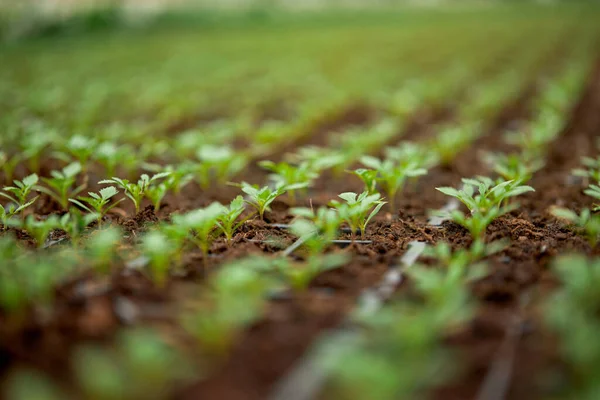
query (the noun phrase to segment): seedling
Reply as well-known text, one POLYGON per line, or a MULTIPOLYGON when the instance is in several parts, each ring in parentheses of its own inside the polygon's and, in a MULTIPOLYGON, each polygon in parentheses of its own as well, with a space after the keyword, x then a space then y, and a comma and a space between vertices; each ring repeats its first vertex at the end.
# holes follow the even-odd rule
POLYGON ((115 348, 109 349, 88 345, 81 346, 75 350, 73 361, 73 369, 76 373, 78 384, 85 398, 103 400, 120 398, 153 399, 161 399, 167 397, 175 384, 187 379, 192 376, 193 368, 186 358, 176 348, 172 347, 155 332, 148 330, 137 329, 132 331, 121 332, 117 337, 115 348))
POLYGON ((81 166, 81 171, 85 173, 87 169, 88 162, 95 151, 97 142, 94 139, 79 135, 73 135, 67 142, 63 151, 55 154, 60 159, 69 162, 73 157, 77 160, 81 166))
POLYGON ((445 166, 449 165, 460 152, 467 149, 476 137, 478 136, 479 124, 472 124, 468 125, 460 125, 443 127, 441 132, 427 145, 436 155, 441 165, 445 166))
POLYGON ((382 160, 368 156, 363 156, 360 160, 363 164, 377 172, 377 181, 382 183, 384 189, 387 194, 391 211, 395 213, 395 200, 397 192, 402 189, 407 179, 413 177, 421 176, 427 173, 426 169, 420 168, 417 162, 409 162, 405 160, 401 163, 396 163, 390 159, 382 160))
POLYGON ((168 181, 164 181, 155 185, 151 185, 147 188, 146 192, 146 196, 151 202, 154 208, 154 211, 157 212, 160 210, 161 204, 164 198, 170 189, 168 181))
POLYGON ((556 217, 565 220, 580 230, 583 231, 584 235, 592 248, 596 247, 600 233, 600 215, 594 214, 588 209, 583 209, 579 215, 575 212, 566 208, 554 207, 550 212, 556 217))
POLYGON ((153 175, 151 178, 146 174, 142 174, 137 183, 138 184, 130 182, 126 179, 122 179, 114 177, 111 179, 99 181, 99 184, 114 184, 123 189, 125 194, 134 204, 136 213, 140 211, 141 202, 146 195, 150 187, 156 184, 158 180, 168 177, 171 174, 168 172, 164 172, 153 175))
POLYGON ((62 216, 59 221, 59 228, 66 232, 74 245, 78 245, 82 235, 86 229, 90 224, 98 219, 98 214, 92 213, 83 215, 79 210, 72 208, 69 213, 62 216))
POLYGON ((213 181, 220 183, 224 183, 231 179, 247 165, 247 157, 243 154, 234 152, 230 147, 222 146, 205 145, 198 150, 197 155, 200 162, 196 167, 196 174, 198 182, 202 188, 208 188, 213 181))
POLYGON ((480 240, 491 222, 497 218, 517 208, 515 203, 503 205, 508 199, 533 190, 530 186, 520 185, 518 181, 501 181, 497 183, 486 177, 479 177, 476 179, 463 179, 463 188, 459 190, 448 187, 435 188, 445 194, 456 198, 464 204, 470 211, 470 215, 467 215, 461 211, 457 210, 440 213, 444 216, 450 217, 453 221, 466 228, 470 233, 474 240, 480 240), (474 193, 477 188, 477 194, 474 193))
POLYGON ((44 246, 49 235, 53 230, 61 228, 59 218, 55 215, 51 215, 44 220, 37 220, 33 215, 29 215, 24 221, 12 219, 8 221, 8 225, 23 229, 34 239, 39 249, 44 246))
POLYGON ((379 174, 377 170, 366 169, 365 168, 361 168, 350 172, 357 176, 361 179, 365 186, 365 191, 370 195, 377 193, 377 178, 379 174))
POLYGON ((7 155, 4 151, 0 151, 0 167, 4 174, 5 182, 11 182, 14 176, 14 172, 17 166, 21 160, 21 156, 19 154, 15 154, 11 156, 7 155))
POLYGON ((68 397, 47 377, 35 371, 23 369, 19 369, 11 374, 5 385, 6 388, 4 392, 6 398, 13 400, 26 400, 30 399, 47 400, 60 400, 68 397))
POLYGON ((164 166, 157 164, 145 164, 145 168, 154 172, 168 172, 169 174, 166 180, 166 186, 176 194, 180 193, 182 189, 194 179, 193 171, 196 167, 196 164, 186 162, 178 165, 170 165, 164 166))
POLYGON ((116 176, 118 167, 125 172, 126 176, 130 176, 131 172, 135 170, 139 163, 139 159, 136 153, 132 147, 125 145, 118 146, 111 142, 103 142, 97 146, 94 155, 94 159, 98 161, 105 169, 105 176, 116 176))
POLYGON ((76 199, 69 199, 69 201, 86 210, 91 213, 94 213, 97 217, 99 223, 101 223, 104 216, 112 209, 125 199, 118 200, 109 205, 108 204, 112 198, 119 193, 115 187, 111 186, 101 189, 98 193, 88 192, 89 197, 79 197, 76 199), (85 201, 89 206, 89 207, 83 204, 85 201))
POLYGON ((341 267, 348 262, 348 256, 345 254, 311 254, 305 261, 299 262, 294 262, 287 258, 281 258, 274 261, 273 265, 294 291, 302 292, 306 290, 313 279, 317 276, 326 271, 341 267))
POLYGON ((380 198, 380 194, 369 195, 366 191, 360 194, 350 192, 346 192, 337 196, 346 202, 332 200, 329 205, 336 209, 339 214, 340 218, 347 222, 354 235, 358 229, 363 237, 367 226, 371 219, 378 213, 385 203, 380 198))
POLYGON ((167 236, 161 232, 157 231, 152 231, 143 237, 142 242, 142 248, 145 255, 149 258, 151 274, 154 282, 160 287, 164 287, 164 286, 168 277, 170 264, 175 259, 178 249, 176 244, 169 240, 167 236))
POLYGON ((119 247, 122 237, 120 229, 113 227, 106 228, 94 231, 90 238, 86 242, 89 258, 89 262, 94 270, 103 275, 108 275, 110 271, 117 254, 117 248, 119 247))
POLYGON ((310 168, 308 163, 304 162, 297 165, 292 165, 285 162, 275 163, 271 161, 261 161, 258 165, 274 173, 269 175, 270 178, 276 186, 286 187, 292 204, 295 204, 295 189, 306 188, 310 187, 314 180, 318 178, 318 173, 310 168))
POLYGON ((207 304, 201 305, 198 309, 183 316, 183 325, 188 332, 197 339, 203 350, 208 354, 220 358, 224 357, 230 349, 239 331, 259 318, 265 304, 265 294, 270 286, 270 280, 256 270, 257 263, 263 265, 269 261, 262 258, 257 259, 243 259, 223 267, 210 282, 209 290, 205 292, 205 299, 207 304))
POLYGON ((252 185, 242 181, 241 186, 241 190, 249 196, 245 199, 246 203, 255 208, 260 216, 261 220, 264 220, 264 214, 266 211, 270 211, 270 206, 274 200, 286 191, 286 187, 282 186, 278 186, 274 189, 272 189, 268 186, 259 187, 258 185, 252 185))
POLYGON ((24 178, 22 181, 14 180, 14 186, 6 187, 3 188, 3 192, 0 192, 0 196, 6 198, 15 203, 18 207, 14 210, 14 214, 22 211, 33 204, 37 200, 38 196, 30 200, 28 200, 29 195, 35 187, 39 180, 38 176, 35 173, 24 178))
POLYGON ((224 212, 224 208, 221 204, 214 202, 205 208, 195 210, 183 215, 177 215, 173 216, 173 222, 174 224, 190 233, 189 239, 198 246, 204 255, 203 259, 204 267, 207 268, 208 259, 208 255, 213 238, 213 233, 218 227, 217 222, 224 212))
MULTIPOLYGON (((583 190, 585 194, 592 197, 596 199, 600 199, 600 186, 598 185, 590 184, 587 189, 583 190)), ((594 206, 593 211, 597 211, 600 210, 600 205, 598 204, 594 204, 594 206)))
POLYGON ((600 182, 600 157, 596 158, 587 157, 583 157, 581 161, 586 169, 582 168, 574 169, 573 171, 573 175, 588 178, 593 182, 598 183, 600 182))
POLYGON ((533 159, 529 160, 523 157, 523 155, 514 153, 512 154, 507 154, 499 153, 497 154, 488 154, 487 159, 488 163, 492 165, 494 171, 499 175, 506 180, 517 181, 524 183, 528 182, 532 177, 534 173, 541 169, 544 165, 543 159, 533 159))
POLYGON ((458 190, 450 187, 441 187, 435 189, 447 195, 456 198, 460 201, 468 208, 471 213, 481 213, 500 206, 510 198, 529 192, 535 191, 531 186, 521 185, 519 181, 494 181, 489 178, 480 176, 474 179, 462 178, 463 188, 458 190))
POLYGON ((300 163, 306 163, 308 168, 313 171, 317 172, 332 168, 345 162, 345 158, 343 154, 333 149, 331 149, 313 146, 308 146, 306 147, 302 147, 298 149, 297 153, 291 155, 290 160, 300 163))
POLYGON ((337 236, 339 228, 343 221, 342 217, 340 215, 336 210, 325 207, 319 207, 316 211, 311 208, 294 208, 290 210, 291 214, 301 218, 294 221, 292 228, 298 236, 306 236, 310 231, 318 233, 320 237, 319 242, 326 245, 329 241, 334 240, 337 236), (301 222, 304 226, 298 225, 301 222), (306 222, 310 223, 307 226, 306 222), (293 228, 295 224, 297 227, 293 228))
POLYGON ((552 297, 546 301, 544 317, 546 322, 552 330, 558 334, 560 352, 566 365, 560 370, 567 373, 567 381, 564 386, 567 392, 558 394, 562 398, 593 399, 597 392, 598 373, 596 368, 600 361, 600 349, 596 344, 595 339, 600 332, 600 325, 597 318, 597 311, 600 304, 600 298, 598 290, 600 271, 600 261, 587 259, 581 255, 571 255, 558 258, 553 264, 553 270, 558 276, 562 284, 552 297))
POLYGON ((227 243, 230 245, 235 232, 250 216, 238 221, 238 219, 245 209, 244 200, 242 196, 238 196, 232 200, 228 207, 224 209, 216 223, 225 235, 227 243))
POLYGON ((42 181, 50 187, 47 188, 43 186, 36 185, 35 189, 50 196, 53 199, 65 210, 68 208, 69 201, 69 197, 74 197, 83 191, 86 186, 85 183, 71 190, 76 181, 78 175, 82 170, 81 164, 79 162, 75 162, 68 165, 60 171, 51 171, 52 178, 42 178, 42 181))

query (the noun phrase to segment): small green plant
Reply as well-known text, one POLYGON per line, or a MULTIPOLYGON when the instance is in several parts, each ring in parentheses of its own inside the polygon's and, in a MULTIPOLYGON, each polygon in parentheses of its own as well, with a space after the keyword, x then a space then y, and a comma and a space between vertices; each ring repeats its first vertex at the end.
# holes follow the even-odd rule
POLYGON ((5 182, 9 182, 13 181, 14 175, 14 171, 21 161, 21 157, 20 154, 8 155, 5 151, 0 151, 0 168, 4 174, 4 178, 5 182))
POLYGON ((285 162, 275 163, 271 161, 261 161, 258 165, 274 173, 269 175, 270 178, 276 186, 286 187, 292 204, 295 204, 295 189, 304 189, 310 187, 315 179, 317 179, 319 175, 316 171, 311 169, 309 163, 305 162, 301 163, 298 165, 292 165, 285 162))
POLYGON ((109 205, 111 199, 119 193, 117 189, 113 186, 112 186, 101 189, 98 193, 88 192, 89 197, 83 197, 81 196, 76 199, 69 199, 70 202, 96 215, 99 223, 101 223, 103 218, 108 212, 125 199, 118 200, 109 205), (83 203, 87 203, 88 207, 83 203))
POLYGON ((596 183, 600 182, 600 157, 596 158, 586 157, 581 158, 582 165, 587 168, 578 168, 573 170, 573 175, 587 178, 596 183))
POLYGON ((228 207, 224 207, 222 214, 219 217, 216 223, 225 236, 227 243, 230 244, 234 234, 236 231, 250 216, 238 221, 238 219, 245 210, 245 203, 242 196, 238 196, 231 201, 228 207))
MULTIPOLYGON (((360 160, 363 164, 377 172, 377 176, 376 180, 381 183, 388 197, 389 204, 391 212, 395 212, 395 199, 398 192, 402 189, 409 178, 425 175, 428 171, 415 162, 408 162, 405 160, 401 163, 397 163, 390 159, 382 160, 369 156, 363 156, 360 160)), ((368 186, 366 191, 369 191, 368 186)))
POLYGON ((48 237, 53 230, 61 228, 59 218, 55 215, 51 215, 43 220, 36 219, 33 215, 29 215, 25 220, 17 220, 13 219, 8 221, 8 225, 23 229, 34 239, 38 247, 40 248, 44 246, 48 237))
POLYGON ((309 237, 313 232, 315 237, 314 240, 307 240, 306 245, 312 254, 318 254, 322 252, 329 243, 337 237, 339 228, 344 220, 336 210, 326 207, 319 207, 316 211, 311 208, 294 208, 289 211, 299 219, 295 219, 291 227, 293 232, 300 237, 309 237))
POLYGON ((443 127, 440 133, 437 134, 433 140, 426 146, 432 150, 437 157, 441 165, 445 166, 449 165, 460 152, 467 149, 479 134, 479 124, 474 123, 467 125, 460 125, 443 127))
MULTIPOLYGON (((589 196, 600 200, 600 186, 598 185, 590 184, 587 189, 584 190, 584 193, 589 196)), ((600 209, 600 205, 598 204, 594 204, 593 211, 599 211, 600 209)))
POLYGON ((165 172, 170 173, 165 182, 168 188, 176 194, 180 193, 182 189, 194 179, 194 175, 193 172, 195 168, 195 164, 186 162, 180 164, 163 166, 158 164, 144 164, 144 167, 149 170, 155 172, 165 172))
MULTIPOLYGON (((24 316, 24 312, 27 306, 42 307, 48 305, 53 297, 55 286, 67 277, 73 274, 75 265, 72 253, 65 254, 56 252, 49 252, 42 254, 23 251, 11 236, 0 237, 0 257, 2 264, 0 271, 0 308, 5 312, 4 316, 19 321, 24 316)), ((4 324, 9 324, 6 319, 4 324)))
POLYGON ((99 184, 114 184, 123 189, 125 194, 134 204, 136 213, 139 213, 142 200, 146 196, 149 189, 156 185, 158 181, 169 176, 169 172, 157 173, 151 177, 143 173, 137 183, 130 182, 126 179, 114 178, 100 181, 99 184))
POLYGON ((600 349, 595 340, 600 333, 600 324, 597 317, 597 311, 600 304, 600 297, 597 289, 600 284, 600 263, 598 259, 589 260, 581 255, 560 256, 551 267, 562 283, 559 288, 545 303, 544 312, 544 319, 547 325, 558 337, 558 348, 565 365, 560 371, 565 375, 561 379, 566 383, 561 386, 562 391, 556 394, 562 398, 585 399, 594 399, 597 393, 598 369, 600 362, 600 349))
POLYGON ((267 290, 271 287, 270 280, 258 271, 255 267, 271 262, 267 259, 261 258, 249 258, 236 261, 221 268, 209 283, 209 288, 204 293, 204 302, 196 310, 186 313, 182 318, 184 328, 196 339, 205 353, 218 358, 224 357, 230 349, 240 331, 260 317, 266 303, 265 296, 267 290))
POLYGON ((42 178, 42 180, 48 187, 36 185, 34 189, 46 194, 56 201, 65 211, 68 207, 69 203, 69 197, 75 197, 85 189, 86 185, 85 183, 72 189, 73 186, 76 182, 77 177, 82 170, 80 162, 75 162, 66 166, 60 171, 51 171, 51 178, 42 178))
POLYGON ((296 262, 286 258, 281 258, 274 261, 272 265, 276 270, 284 279, 294 291, 302 292, 306 290, 313 279, 320 274, 326 271, 341 267, 349 260, 346 254, 335 253, 333 254, 311 254, 303 261, 296 262))
POLYGON ((98 220, 98 216, 94 213, 87 214, 83 214, 78 210, 73 208, 59 219, 59 228, 66 232, 75 246, 79 245, 80 240, 87 227, 94 221, 98 220))
POLYGON ((197 245, 204 255, 203 260, 205 269, 208 264, 208 256, 211 244, 214 238, 214 233, 218 226, 217 222, 224 212, 224 206, 219 203, 215 202, 204 208, 195 210, 185 214, 173 216, 173 224, 179 228, 188 232, 190 241, 197 245))
POLYGON ((346 192, 338 195, 344 202, 333 200, 330 202, 330 206, 336 209, 341 219, 348 223, 354 237, 356 230, 360 231, 362 238, 371 219, 378 213, 385 203, 379 194, 369 195, 366 191, 360 194, 350 192, 346 192))
POLYGON ((65 394, 47 377, 35 371, 23 369, 12 372, 6 383, 6 388, 4 392, 7 399, 16 400, 26 400, 30 399, 45 400, 60 400, 66 398, 65 394))
POLYGON ((109 227, 94 231, 86 242, 88 261, 94 271, 98 272, 102 275, 106 275, 110 274, 112 267, 117 256, 117 250, 120 244, 122 237, 122 233, 119 228, 113 227, 109 227))
POLYGON ((200 161, 196 166, 196 175, 199 185, 204 188, 208 188, 212 182, 225 183, 232 178, 246 166, 248 162, 247 158, 244 154, 233 151, 229 146, 222 146, 206 145, 198 149, 197 156, 200 161))
MULTIPOLYGON (((30 194, 37 184, 39 180, 38 176, 35 173, 26 177, 22 181, 16 180, 14 182, 14 186, 4 187, 0 195, 16 204, 16 207, 12 208, 13 215, 23 211, 37 200, 37 196, 32 199, 28 199, 30 194)), ((11 210, 10 205, 8 210, 11 210)))
POLYGON ((364 183, 365 187, 365 191, 371 195, 377 193, 377 178, 380 173, 376 170, 361 168, 351 171, 351 172, 359 178, 364 183))
POLYGON ((505 180, 518 181, 524 183, 528 182, 532 177, 534 173, 541 169, 544 165, 543 159, 535 159, 527 160, 522 155, 514 153, 510 154, 499 153, 497 154, 487 154, 487 162, 492 166, 493 170, 505 180))
POLYGON ((105 176, 117 176, 117 166, 129 177, 139 164, 139 159, 135 151, 131 146, 125 145, 121 145, 119 146, 112 142, 103 142, 96 147, 96 150, 93 156, 105 169, 105 176))
POLYGON ((139 329, 120 332, 112 349, 103 348, 92 345, 83 345, 75 350, 73 361, 73 369, 76 374, 78 384, 86 399, 105 400, 121 398, 152 399, 165 399, 173 389, 175 385, 190 378, 193 374, 192 364, 183 355, 180 351, 170 345, 154 331, 139 329))
POLYGON ((252 185, 242 181, 241 186, 241 190, 248 195, 248 199, 244 201, 248 204, 256 209, 261 219, 263 221, 265 212, 270 210, 270 206, 276 198, 282 195, 286 191, 286 187, 282 186, 278 186, 274 189, 272 189, 268 186, 259 187, 258 185, 252 185))
POLYGON ((568 222, 575 228, 583 232, 584 235, 591 246, 594 247, 597 245, 600 234, 600 215, 592 213, 589 208, 583 209, 580 214, 568 209, 559 207, 554 207, 551 211, 552 215, 568 222))
POLYGON ((56 153, 56 157, 64 161, 69 162, 74 158, 78 161, 81 167, 81 171, 85 173, 87 170, 88 163, 95 151, 97 143, 95 139, 80 135, 73 135, 66 143, 63 150, 56 153))
POLYGON ((500 181, 496 182, 489 178, 485 177, 478 177, 475 179, 463 179, 463 189, 457 189, 446 187, 435 188, 439 191, 449 196, 456 198, 468 208, 471 214, 467 215, 461 211, 457 210, 441 213, 444 216, 449 217, 455 222, 469 230, 471 235, 474 240, 480 240, 491 222, 497 218, 513 210, 518 206, 514 203, 510 204, 505 204, 510 198, 535 190, 529 186, 522 185, 517 181, 500 181))
POLYGON ((159 231, 152 231, 144 236, 142 240, 142 252, 148 257, 152 279, 160 287, 164 287, 165 284, 168 277, 170 266, 175 259, 178 249, 175 243, 170 240, 165 234, 159 231))

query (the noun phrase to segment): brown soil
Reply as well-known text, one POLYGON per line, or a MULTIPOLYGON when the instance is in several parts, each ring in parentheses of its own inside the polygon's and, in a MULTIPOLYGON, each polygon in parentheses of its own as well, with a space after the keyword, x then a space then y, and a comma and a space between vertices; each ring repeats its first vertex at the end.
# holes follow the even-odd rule
MULTIPOLYGON (((466 364, 464 373, 454 382, 431 392, 436 399, 466 399, 476 395, 503 342, 513 316, 521 315, 523 322, 508 392, 511 399, 543 398, 535 377, 558 360, 551 339, 539 320, 539 301, 554 283, 547 265, 558 254, 573 251, 596 253, 586 242, 562 226, 548 214, 548 206, 556 204, 577 208, 589 204, 580 184, 568 179, 570 169, 578 164, 579 157, 595 152, 595 135, 600 129, 600 63, 592 75, 587 91, 573 113, 569 125, 550 149, 546 167, 536 175, 531 183, 538 191, 522 197, 519 211, 498 220, 488 230, 488 239, 510 238, 510 247, 489 259, 491 274, 473 285, 473 293, 480 306, 476 317, 466 328, 445 338, 448 345, 459 351, 466 364), (532 297, 530 302, 523 306, 524 296, 532 297)), ((352 245, 344 249, 333 249, 353 255, 351 261, 342 268, 327 272, 316 278, 304 294, 280 293, 272 299, 263 318, 244 332, 225 361, 205 379, 181 390, 176 397, 183 399, 256 400, 265 398, 273 387, 326 329, 337 327, 355 305, 358 294, 379 281, 385 272, 405 252, 408 242, 416 240, 432 243, 443 239, 458 247, 468 245, 470 239, 465 230, 448 221, 438 228, 426 224, 427 211, 442 206, 447 199, 434 188, 443 185, 457 185, 461 177, 487 173, 480 160, 480 151, 507 151, 499 133, 530 117, 528 104, 536 90, 532 85, 488 127, 489 131, 447 167, 438 167, 405 192, 399 202, 399 219, 382 214, 370 225, 365 239, 373 241, 371 245, 352 245)), ((225 261, 251 254, 275 253, 295 240, 285 229, 273 227, 269 223, 287 223, 291 219, 285 199, 275 203, 265 222, 250 220, 237 233, 231 247, 221 240, 213 244, 206 271, 201 253, 192 251, 185 255, 185 269, 164 289, 158 290, 148 278, 138 271, 126 268, 125 262, 108 277, 87 273, 57 288, 52 306, 48 309, 29 309, 16 321, 0 313, 0 376, 17 364, 37 367, 69 386, 73 378, 68 362, 72 347, 85 341, 108 343, 121 325, 173 323, 184 293, 193 285, 193 290, 201 290, 204 277, 225 261), (135 317, 123 310, 123 304, 136 308, 135 317)), ((205 191, 190 184, 180 195, 169 196, 157 214, 149 206, 133 218, 128 218, 132 211, 127 204, 107 217, 128 232, 131 243, 149 225, 168 218, 169 214, 204 206, 213 201, 229 202, 239 191, 228 186, 205 191)), ((322 144, 327 133, 355 124, 367 124, 373 117, 373 110, 358 104, 317 127, 313 133, 292 145, 322 144)), ((314 205, 325 204, 338 193, 349 190, 359 190, 361 186, 357 179, 326 176, 309 195, 314 205)), ((449 108, 416 116, 403 139, 425 140, 433 122, 448 121, 453 115, 449 108)), ((258 183, 267 174, 253 165, 241 176, 258 183)), ((36 213, 43 215, 58 211, 48 198, 38 203, 36 213)), ((198 123, 198 118, 168 127, 171 134, 198 123)), ((28 237, 20 236, 24 244, 33 245, 28 237)))

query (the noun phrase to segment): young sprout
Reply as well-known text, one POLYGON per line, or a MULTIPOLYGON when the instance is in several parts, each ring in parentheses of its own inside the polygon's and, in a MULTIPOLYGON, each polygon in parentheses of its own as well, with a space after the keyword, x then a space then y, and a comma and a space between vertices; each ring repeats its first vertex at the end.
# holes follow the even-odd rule
POLYGON ((318 236, 316 246, 314 253, 320 253, 329 244, 327 243, 337 238, 339 228, 344 220, 336 210, 326 207, 319 207, 316 211, 311 208, 294 208, 289 211, 298 218, 292 224, 292 229, 296 231, 296 235, 300 237, 309 232, 315 232, 318 236))
POLYGON ((150 259, 150 268, 153 281, 160 287, 164 287, 169 273, 169 268, 173 260, 176 259, 176 253, 178 249, 177 245, 167 237, 164 233, 157 231, 152 231, 144 236, 142 240, 142 247, 143 253, 150 259))
POLYGON ((235 340, 238 333, 244 328, 259 318, 266 302, 265 295, 271 285, 269 279, 257 271, 257 266, 268 264, 270 260, 262 258, 253 259, 249 258, 236 261, 221 268, 215 277, 210 281, 208 290, 204 292, 206 301, 196 310, 186 313, 182 318, 184 328, 197 339, 204 351, 208 354, 221 358, 227 354, 235 340))
POLYGON ((48 187, 36 185, 35 189, 50 196, 53 199, 65 210, 68 208, 69 201, 69 197, 74 197, 83 191, 86 186, 85 183, 71 190, 71 189, 76 182, 77 177, 82 170, 81 164, 77 161, 66 166, 60 171, 51 171, 52 178, 42 178, 42 180, 48 187))
POLYGON ((12 182, 14 175, 14 171, 21 161, 21 157, 19 153, 11 156, 7 155, 4 151, 0 151, 0 169, 3 171, 4 175, 5 182, 12 182))
POLYGON ((139 163, 139 159, 134 149, 127 145, 118 146, 112 142, 104 142, 98 145, 94 154, 94 159, 98 161, 105 169, 105 176, 116 176, 118 167, 122 168, 128 177, 134 169, 135 170, 139 163))
POLYGON ((94 270, 103 275, 108 275, 116 257, 117 249, 120 244, 122 238, 122 234, 119 228, 113 227, 95 230, 86 242, 89 259, 88 262, 94 270))
POLYGON ((11 374, 5 385, 5 389, 4 393, 7 399, 16 400, 27 400, 31 399, 44 400, 60 400, 68 397, 48 378, 33 370, 19 369, 11 374))
POLYGON ((285 162, 275 163, 271 161, 261 161, 258 165, 274 173, 269 175, 270 178, 276 186, 286 187, 292 204, 295 204, 295 189, 310 187, 314 180, 318 178, 318 173, 310 168, 308 163, 304 162, 296 166, 285 162))
POLYGON ((540 114, 531 125, 526 132, 510 132, 506 134, 506 142, 518 147, 523 155, 525 159, 538 159, 543 158, 546 147, 559 134, 562 127, 562 117, 554 111, 548 109, 540 112, 540 114))
POLYGON ((204 267, 206 268, 208 264, 208 255, 213 239, 213 235, 218 226, 217 223, 219 219, 225 211, 225 207, 219 203, 215 202, 204 208, 195 210, 182 215, 177 215, 173 216, 173 223, 179 228, 186 231, 190 234, 188 238, 202 250, 204 267))
POLYGON ((600 261, 587 259, 581 255, 569 255, 558 258, 552 265, 553 270, 560 279, 561 285, 545 303, 544 316, 547 325, 557 334, 559 339, 558 347, 565 365, 560 369, 568 375, 562 379, 564 392, 556 393, 560 398, 579 399, 595 399, 597 392, 598 372, 597 367, 600 363, 600 349, 596 342, 600 329, 597 317, 597 311, 600 304, 600 294, 597 289, 600 284, 600 261))
POLYGON ((345 162, 345 156, 336 150, 321 147, 311 146, 306 146, 298 149, 297 153, 290 155, 289 160, 296 163, 306 163, 308 169, 317 172, 335 167, 345 162))
POLYGON ((272 189, 268 186, 260 187, 257 185, 252 185, 242 181, 241 186, 241 190, 248 195, 248 199, 245 200, 248 204, 256 209, 261 219, 264 220, 264 213, 270 210, 270 206, 274 200, 285 192, 287 188, 283 186, 278 186, 274 189, 272 189))
POLYGON ((92 345, 83 345, 76 349, 73 360, 73 370, 76 374, 78 384, 84 397, 88 399, 100 400, 119 399, 144 399, 155 400, 167 398, 175 386, 190 378, 193 374, 192 366, 180 351, 170 345, 154 331, 139 328, 134 330, 121 332, 117 335, 116 344, 110 348, 103 348, 92 345))
POLYGON ((238 196, 232 200, 228 207, 224 208, 216 223, 226 237, 226 242, 230 245, 235 232, 249 217, 245 218, 240 221, 237 221, 239 217, 245 209, 245 203, 242 196, 238 196))
POLYGON ((233 151, 229 146, 220 146, 206 145, 198 149, 197 156, 200 161, 196 168, 196 176, 201 187, 208 188, 214 180, 219 183, 225 183, 243 169, 247 165, 248 159, 244 154, 233 151))
POLYGON ((589 208, 583 209, 579 215, 573 211, 565 208, 557 207, 552 207, 551 214, 570 223, 576 228, 583 231, 584 235, 592 248, 594 248, 598 242, 598 239, 600 235, 600 215, 592 213, 589 208))
POLYGON ((88 192, 89 197, 83 197, 81 196, 76 199, 69 199, 69 201, 76 205, 97 216, 98 222, 100 224, 104 216, 112 209, 125 199, 118 200, 109 205, 108 204, 112 198, 120 192, 113 186, 112 186, 101 189, 98 193, 88 192), (84 204, 84 202, 88 204, 89 207, 84 204))
POLYGON ((463 188, 458 190, 450 187, 445 187, 435 188, 439 191, 449 196, 456 198, 464 204, 470 211, 469 216, 458 210, 450 211, 442 214, 449 217, 455 222, 469 230, 471 235, 474 240, 481 240, 487 228, 492 221, 501 216, 517 208, 516 203, 505 205, 504 204, 508 199, 535 190, 529 186, 521 185, 519 181, 503 181, 495 182, 491 179, 486 177, 478 177, 475 179, 463 179, 463 188))
POLYGON ((361 163, 378 172, 377 181, 381 182, 388 197, 391 212, 395 212, 395 200, 397 192, 402 189, 407 179, 413 177, 421 176, 426 174, 427 170, 420 167, 417 162, 410 162, 405 160, 401 163, 397 163, 390 159, 382 160, 369 156, 365 156, 360 159, 361 163))
POLYGON ((44 220, 37 220, 33 215, 29 215, 24 221, 12 219, 8 221, 8 225, 23 229, 34 239, 39 249, 42 248, 45 244, 48 237, 53 230, 61 228, 59 218, 55 215, 51 215, 44 220))
POLYGON ((154 212, 158 212, 160 209, 162 201, 170 189, 169 185, 167 180, 154 185, 149 186, 146 192, 146 196, 151 202, 154 208, 154 212))
POLYGON ((366 227, 372 218, 378 213, 385 203, 380 198, 379 194, 369 195, 366 191, 360 194, 350 192, 346 192, 338 195, 344 202, 333 200, 330 202, 330 206, 336 209, 341 219, 348 223, 354 237, 355 232, 359 230, 363 238, 366 231, 366 227))
POLYGON ((468 125, 460 125, 443 127, 441 132, 426 146, 431 149, 436 155, 441 165, 445 166, 449 165, 460 152, 467 149, 473 141, 479 134, 479 124, 475 123, 468 125))
POLYGON ((17 180, 13 181, 15 186, 5 187, 3 188, 3 192, 0 192, 0 196, 8 199, 18 206, 14 211, 14 214, 21 212, 26 208, 30 206, 37 200, 38 196, 30 200, 28 200, 29 195, 35 187, 39 180, 38 176, 35 173, 26 177, 21 181, 17 180))
POLYGON ((586 169, 582 168, 574 169, 573 171, 573 175, 588 178, 593 182, 600 182, 600 157, 596 158, 587 157, 583 157, 581 161, 586 169))
POLYGON ((77 246, 79 243, 82 235, 86 229, 90 224, 98 219, 98 214, 92 213, 83 215, 80 211, 73 207, 69 212, 61 217, 59 221, 59 228, 66 232, 69 236, 73 244, 77 246))
MULTIPOLYGON (((590 184, 587 189, 583 190, 585 194, 592 197, 596 199, 600 199, 600 186, 598 185, 590 184)), ((595 211, 599 211, 600 209, 600 205, 598 204, 594 204, 594 208, 591 210, 595 211)))
POLYGON ((147 163, 143 166, 149 170, 155 172, 168 172, 169 175, 165 182, 168 188, 176 194, 180 193, 182 189, 194 179, 193 171, 196 165, 188 162, 177 165, 170 165, 164 166, 157 164, 151 164, 147 163))
POLYGON ((293 262, 286 258, 281 258, 274 261, 273 264, 279 274, 281 274, 293 290, 300 292, 305 291, 308 287, 311 281, 317 276, 326 271, 341 267, 348 262, 348 258, 347 254, 311 254, 305 261, 299 262, 293 262))
POLYGON ((96 148, 96 140, 91 138, 79 135, 73 135, 67 142, 63 151, 56 153, 57 157, 62 160, 68 162, 75 158, 81 166, 81 170, 85 173, 87 170, 88 161, 94 153, 96 148))
POLYGON ((122 179, 114 177, 111 179, 99 181, 99 184, 114 184, 123 189, 125 194, 134 204, 136 213, 140 211, 141 202, 151 187, 156 185, 158 180, 168 177, 171 174, 168 172, 164 172, 153 175, 151 178, 146 174, 142 174, 137 183, 130 182, 126 179, 122 179))
POLYGON ((361 179, 365 186, 365 191, 370 195, 377 193, 377 178, 380 173, 376 170, 362 168, 351 171, 352 173, 361 179))
POLYGON ((531 179, 534 173, 541 169, 544 165, 544 161, 538 158, 530 159, 523 158, 523 155, 514 153, 509 154, 500 153, 496 154, 491 153, 487 155, 486 160, 492 167, 494 171, 504 179, 512 181, 518 181, 522 183, 526 183, 531 179))

